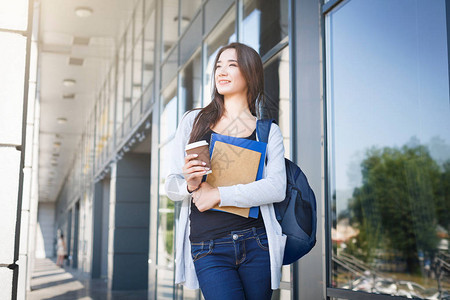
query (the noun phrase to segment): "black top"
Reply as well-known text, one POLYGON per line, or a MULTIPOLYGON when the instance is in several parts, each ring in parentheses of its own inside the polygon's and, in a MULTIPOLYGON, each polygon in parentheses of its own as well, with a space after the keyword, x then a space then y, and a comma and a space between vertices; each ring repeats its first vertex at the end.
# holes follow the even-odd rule
MULTIPOLYGON (((190 226, 190 242, 200 242, 223 237, 233 231, 246 229, 254 227, 258 228, 264 226, 261 211, 258 214, 258 218, 246 218, 231 213, 219 211, 211 210, 200 212, 195 205, 191 201, 190 226)), ((209 142, 213 131, 209 130, 200 140, 205 140, 209 142)), ((256 140, 256 130, 247 138, 245 139, 256 140)))

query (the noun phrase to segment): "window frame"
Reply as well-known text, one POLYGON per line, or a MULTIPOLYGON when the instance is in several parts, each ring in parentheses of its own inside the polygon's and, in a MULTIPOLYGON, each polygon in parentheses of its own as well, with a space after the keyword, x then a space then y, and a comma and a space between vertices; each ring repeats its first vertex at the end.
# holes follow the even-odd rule
MULTIPOLYGON (((332 156, 330 146, 330 139, 329 135, 332 131, 330 121, 332 120, 329 99, 327 93, 329 89, 327 80, 327 76, 329 71, 328 66, 329 59, 328 54, 327 34, 329 22, 328 19, 331 13, 336 11, 352 0, 321 0, 321 9, 320 24, 321 22, 322 56, 323 61, 321 65, 323 85, 322 83, 323 103, 323 123, 324 129, 323 148, 325 152, 324 159, 324 194, 325 216, 325 277, 326 281, 325 286, 325 295, 327 299, 334 298, 342 298, 352 300, 381 300, 406 299, 406 297, 371 293, 346 289, 332 287, 332 250, 333 244, 331 239, 332 219, 332 200, 330 196, 331 182, 333 175, 331 174, 332 168, 331 164, 332 160, 332 156)), ((450 5, 446 0, 446 17, 447 29, 450 28, 450 5)), ((448 57, 450 57, 450 32, 447 30, 448 57)), ((450 73, 450 59, 449 61, 449 75, 450 73)))

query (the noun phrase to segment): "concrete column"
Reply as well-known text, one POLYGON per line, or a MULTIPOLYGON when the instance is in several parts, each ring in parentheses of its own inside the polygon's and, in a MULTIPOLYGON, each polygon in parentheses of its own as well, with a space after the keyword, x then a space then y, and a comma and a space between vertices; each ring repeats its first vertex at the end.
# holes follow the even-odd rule
POLYGON ((128 153, 112 167, 110 187, 109 237, 108 246, 109 250, 108 257, 108 283, 110 289, 117 290, 147 289, 148 269, 149 231, 149 210, 150 188, 150 155, 146 154, 140 154, 128 153))
MULTIPOLYGON (((33 1, 28 1, 28 19, 26 28, 6 23, 0 27, 1 44, 11 44, 13 47, 0 47, 0 65, 2 65, 2 71, 0 75, 0 115, 0 186, 2 193, 0 199, 0 244, 0 299, 17 299, 17 294, 19 271, 19 264, 21 264, 21 268, 26 269, 26 260, 22 259, 19 263, 19 253, 21 225, 23 184, 26 147, 29 140, 30 134, 27 135, 27 114, 30 65, 30 56, 33 13, 33 1), (9 31, 9 29, 19 30, 15 33, 9 31)), ((25 222, 29 221, 29 215, 25 215, 25 222)), ((13 3, 12 7, 21 8, 13 3)), ((22 289, 25 284, 21 284, 22 289)), ((26 279, 22 276, 21 280, 26 279)))
POLYGON ((95 183, 94 188, 93 215, 93 221, 92 244, 92 257, 91 278, 100 278, 101 270, 101 252, 102 220, 103 192, 103 188, 102 181, 98 181, 100 182, 95 183))
POLYGON ((79 250, 79 243, 80 237, 79 239, 80 227, 80 200, 78 200, 75 204, 73 210, 72 231, 73 229, 72 236, 72 267, 76 269, 78 268, 79 250))
MULTIPOLYGON (((0 250, 0 299, 15 299, 16 295, 16 286, 13 285, 13 276, 16 276, 16 285, 17 283, 17 252, 15 251, 16 243, 15 235, 16 233, 17 211, 18 201, 19 181, 20 157, 21 153, 13 147, 4 147, 0 144, 0 164, 2 167, 0 172, 2 195, 0 198, 0 204, 2 208, 0 211, 0 241, 1 245, 0 250)), ((0 107, 4 107, 5 115, 8 110, 6 102, 4 106, 0 104, 0 107)), ((0 143, 4 143, 3 135, 0 131, 0 143)), ((0 112, 0 116, 4 115, 0 112)), ((16 143, 20 143, 18 140, 16 143)))
POLYGON ((71 265, 71 261, 72 251, 72 224, 73 208, 67 212, 67 223, 66 234, 67 250, 67 254, 69 258, 67 261, 66 259, 66 265, 69 266, 71 265))
POLYGON ((35 254, 37 258, 50 258, 56 256, 55 247, 56 240, 55 221, 55 204, 50 202, 46 203, 38 203, 37 231, 36 244, 36 252, 35 254))
POLYGON ((295 106, 295 127, 296 150, 294 154, 308 178, 310 185, 315 193, 317 204, 317 225, 316 244, 312 251, 293 265, 294 273, 294 282, 293 299, 307 300, 312 299, 326 299, 326 253, 325 200, 323 190, 324 151, 323 130, 322 79, 321 32, 323 24, 321 24, 321 8, 318 0, 300 0, 294 2, 294 32, 292 53, 295 53, 295 74, 293 82, 296 87, 294 100, 295 106))
POLYGON ((93 215, 93 235, 92 258, 91 278, 106 278, 107 276, 108 243, 109 221, 109 212, 110 178, 107 178, 103 180, 95 183, 94 192, 93 215))

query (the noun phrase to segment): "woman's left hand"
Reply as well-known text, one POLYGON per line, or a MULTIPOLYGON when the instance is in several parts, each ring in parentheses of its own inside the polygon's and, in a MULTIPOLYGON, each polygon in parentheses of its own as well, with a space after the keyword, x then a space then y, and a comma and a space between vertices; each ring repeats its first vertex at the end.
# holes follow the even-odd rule
POLYGON ((209 183, 205 182, 202 182, 198 189, 192 194, 193 198, 193 202, 196 206, 200 212, 202 212, 208 210, 212 208, 220 203, 220 194, 218 188, 212 187, 209 183))

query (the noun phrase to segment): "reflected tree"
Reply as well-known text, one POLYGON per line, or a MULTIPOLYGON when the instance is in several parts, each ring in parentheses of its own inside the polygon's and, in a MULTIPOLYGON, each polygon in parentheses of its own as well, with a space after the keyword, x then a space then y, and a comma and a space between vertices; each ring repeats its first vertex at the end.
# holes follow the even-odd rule
POLYGON ((440 180, 438 188, 438 193, 436 199, 436 209, 437 217, 441 226, 445 228, 447 232, 450 232, 450 216, 449 218, 450 212, 450 159, 444 163, 442 168, 443 170, 440 180))
POLYGON ((384 253, 399 253, 401 257, 406 263, 407 272, 414 273, 419 271, 418 251, 433 254, 437 247, 438 239, 436 232, 437 224, 446 222, 448 227, 448 221, 445 215, 448 211, 448 207, 440 207, 444 201, 449 201, 443 195, 442 180, 447 180, 446 184, 448 185, 448 174, 449 164, 445 164, 447 169, 443 174, 438 165, 431 157, 426 147, 420 145, 412 147, 405 146, 400 149, 395 148, 371 149, 367 152, 367 158, 361 163, 362 181, 362 186, 354 190, 350 205, 350 209, 353 223, 360 231, 357 241, 358 248, 362 251, 368 262, 374 257, 376 251, 384 253))
POLYGON ((173 254, 174 236, 174 214, 175 206, 174 202, 168 199, 167 204, 167 210, 171 212, 166 213, 166 224, 165 233, 166 237, 165 238, 165 249, 167 254, 171 255, 173 254))

